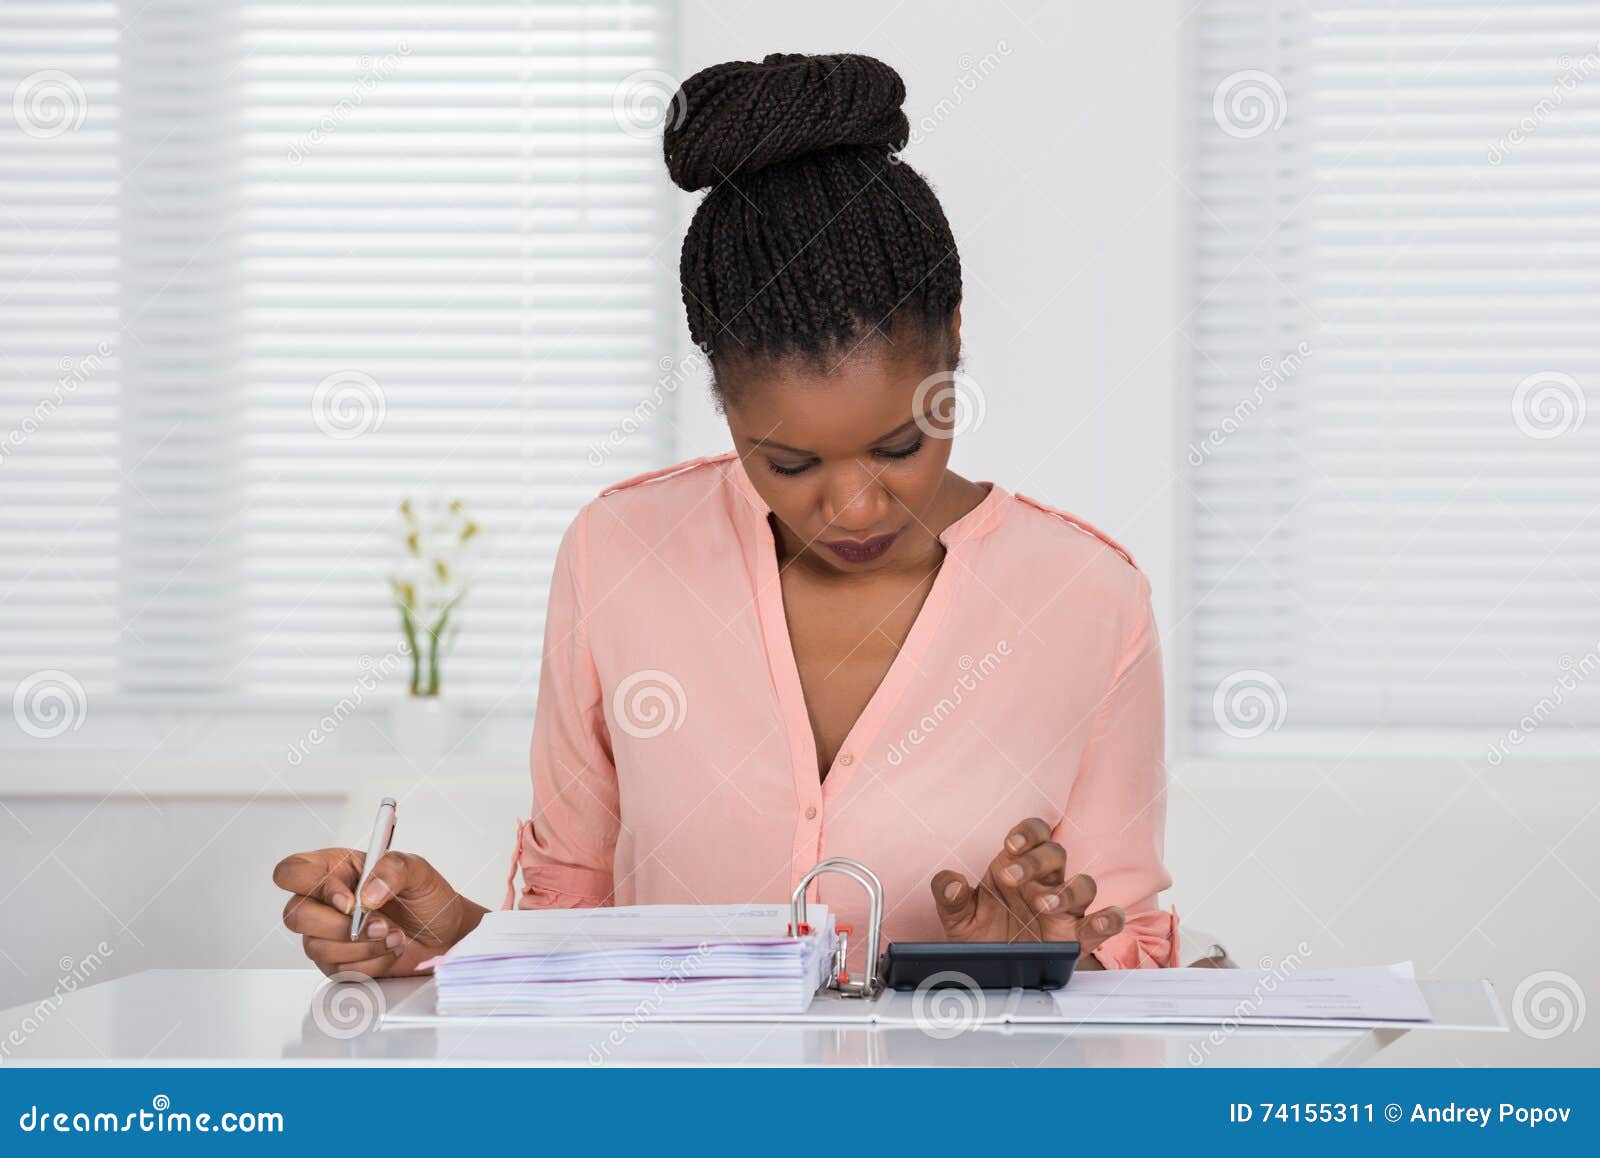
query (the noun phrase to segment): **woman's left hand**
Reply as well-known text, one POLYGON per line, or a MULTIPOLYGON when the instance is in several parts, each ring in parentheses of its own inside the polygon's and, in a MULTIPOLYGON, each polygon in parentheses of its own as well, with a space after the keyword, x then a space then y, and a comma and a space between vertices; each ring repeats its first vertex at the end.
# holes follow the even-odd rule
POLYGON ((932 879, 933 897, 947 937, 953 941, 1079 941, 1085 965, 1090 952, 1124 927, 1124 912, 1114 905, 1089 912, 1097 891, 1095 881, 1083 873, 1065 880, 1065 849, 1051 840, 1050 828, 1042 819, 1031 818, 1015 825, 976 888, 959 872, 944 869, 932 879))

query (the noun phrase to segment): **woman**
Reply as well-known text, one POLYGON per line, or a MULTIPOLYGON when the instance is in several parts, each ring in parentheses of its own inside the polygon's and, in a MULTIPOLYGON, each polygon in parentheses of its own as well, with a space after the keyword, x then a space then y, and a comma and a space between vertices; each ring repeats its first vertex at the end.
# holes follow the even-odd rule
MULTIPOLYGON (((549 907, 785 900, 804 871, 830 855, 860 859, 884 879, 887 937, 898 940, 1079 940, 1085 969, 1175 965, 1176 921, 1155 899, 1171 882, 1161 860, 1164 810, 1162 664, 1146 578, 1120 546, 1082 521, 947 469, 953 431, 949 386, 960 356, 960 265, 950 227, 930 186, 895 155, 909 137, 900 76, 872 57, 776 55, 704 69, 682 85, 663 144, 671 179, 687 190, 708 189, 683 242, 680 279, 691 335, 707 356, 736 451, 631 479, 605 491, 581 511, 562 539, 552 580, 532 749, 535 816, 519 825, 506 906, 549 907)), ((363 854, 339 848, 288 857, 274 876, 291 893, 284 920, 323 970, 402 975, 467 934, 484 914, 418 856, 391 852, 377 867, 363 900, 374 912, 360 941, 346 936, 363 854)), ((817 896, 862 928, 865 898, 850 880, 824 877, 817 896)))

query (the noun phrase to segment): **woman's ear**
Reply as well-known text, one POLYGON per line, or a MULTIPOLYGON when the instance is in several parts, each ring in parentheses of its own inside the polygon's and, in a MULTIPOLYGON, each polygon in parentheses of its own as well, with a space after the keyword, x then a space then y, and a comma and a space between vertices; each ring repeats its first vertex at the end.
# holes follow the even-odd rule
POLYGON ((952 367, 959 365, 961 342, 961 307, 959 301, 951 317, 948 341, 949 359, 952 367))

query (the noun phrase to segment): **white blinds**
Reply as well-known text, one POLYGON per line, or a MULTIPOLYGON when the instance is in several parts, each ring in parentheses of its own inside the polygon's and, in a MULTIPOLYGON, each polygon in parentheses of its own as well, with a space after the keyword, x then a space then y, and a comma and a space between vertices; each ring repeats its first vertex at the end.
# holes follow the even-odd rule
POLYGON ((4 126, 0 266, 13 297, 0 308, 6 419, 46 390, 61 361, 109 336, 115 356, 4 463, 0 687, 43 667, 68 669, 98 702, 269 704, 347 695, 353 677, 395 649, 400 634, 385 582, 399 545, 392 514, 402 497, 433 491, 463 500, 485 529, 457 646, 444 668, 445 691, 482 707, 527 708, 537 672, 543 601, 555 546, 571 514, 606 483, 669 460, 672 436, 657 360, 675 348, 675 255, 666 248, 671 203, 648 103, 671 93, 672 12, 670 3, 257 3, 229 0, 17 5, 0 6, 0 60, 6 83, 45 68, 71 74, 88 96, 85 123, 46 140, 4 126))
POLYGON ((85 685, 105 687, 115 680, 121 607, 117 560, 122 499, 120 468, 121 343, 118 338, 118 247, 122 209, 117 193, 122 116, 114 3, 8 2, 0 6, 0 691, 36 672, 66 669, 85 685))
POLYGON ((1382 752, 1424 732, 1496 763, 1536 736, 1594 751, 1577 729, 1600 725, 1600 414, 1584 420, 1585 402, 1600 389, 1600 4, 1305 3, 1274 5, 1208 3, 1198 12, 1197 303, 1188 473, 1195 505, 1192 721, 1200 750, 1304 748, 1325 734, 1347 734, 1345 751, 1382 752))

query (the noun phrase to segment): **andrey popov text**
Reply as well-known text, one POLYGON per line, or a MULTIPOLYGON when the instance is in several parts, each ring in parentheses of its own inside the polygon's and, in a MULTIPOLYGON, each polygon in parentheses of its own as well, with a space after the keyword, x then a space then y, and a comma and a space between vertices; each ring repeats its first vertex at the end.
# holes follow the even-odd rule
POLYGON ((1467 1125, 1482 1128, 1494 1123, 1531 1127, 1568 1123, 1571 1113, 1571 1106, 1528 1106, 1509 1103, 1477 1106, 1449 1103, 1438 1105, 1415 1103, 1408 1107, 1393 1102, 1378 1108, 1372 1103, 1241 1103, 1230 1103, 1229 1122, 1237 1124, 1328 1124, 1385 1122, 1430 1125, 1467 1125))

